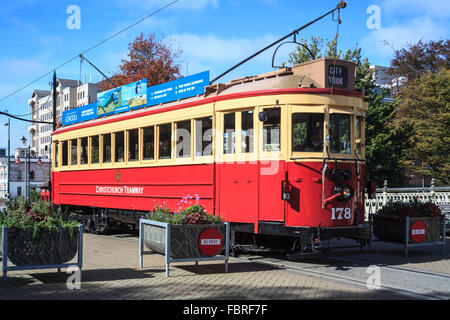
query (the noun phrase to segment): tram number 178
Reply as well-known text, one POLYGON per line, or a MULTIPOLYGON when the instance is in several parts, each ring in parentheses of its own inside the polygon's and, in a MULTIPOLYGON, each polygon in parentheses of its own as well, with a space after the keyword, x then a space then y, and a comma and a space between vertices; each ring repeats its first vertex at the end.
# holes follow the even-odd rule
POLYGON ((351 217, 351 209, 349 208, 332 208, 331 220, 337 220, 350 219, 351 217))

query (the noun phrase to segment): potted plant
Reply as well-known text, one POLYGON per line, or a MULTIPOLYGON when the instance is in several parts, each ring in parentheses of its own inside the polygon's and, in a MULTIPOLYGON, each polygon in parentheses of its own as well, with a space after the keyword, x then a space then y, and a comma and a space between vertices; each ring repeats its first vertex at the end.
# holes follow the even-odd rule
POLYGON ((219 215, 208 214, 202 205, 196 204, 179 211, 173 211, 166 206, 155 205, 155 209, 146 216, 146 219, 162 223, 158 225, 143 224, 144 243, 147 248, 161 254, 165 254, 166 246, 166 225, 170 225, 168 242, 170 247, 170 258, 194 258, 211 256, 219 253, 223 245, 225 239, 226 227, 219 215), (215 237, 216 250, 210 252, 203 250, 200 239, 205 230, 215 237))
POLYGON ((384 206, 372 217, 373 223, 373 232, 376 237, 382 240, 401 243, 405 243, 407 229, 408 231, 408 243, 419 242, 430 243, 440 241, 441 235, 443 216, 439 207, 431 202, 421 203, 416 200, 410 203, 396 202, 391 201, 384 206), (408 222, 408 226, 405 226, 406 222, 408 222))
MULTIPOLYGON (((3 210, 0 215, 0 232, 6 229, 7 249, 7 257, 15 266, 50 265, 59 265, 71 260, 75 257, 78 247, 79 227, 79 223, 70 217, 63 214, 61 208, 55 206, 50 202, 37 202, 32 205, 23 198, 17 197, 11 199, 7 205, 7 210, 3 210)), ((3 247, 3 242, 0 248, 0 251, 3 247)))

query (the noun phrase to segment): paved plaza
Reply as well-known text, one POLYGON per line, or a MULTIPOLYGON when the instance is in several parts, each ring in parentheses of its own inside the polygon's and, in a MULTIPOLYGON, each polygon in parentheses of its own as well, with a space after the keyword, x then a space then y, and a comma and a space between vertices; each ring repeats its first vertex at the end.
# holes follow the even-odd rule
POLYGON ((405 258, 402 246, 378 242, 374 242, 372 252, 361 252, 356 248, 333 252, 321 257, 293 259, 283 259, 279 257, 262 257, 243 255, 237 258, 230 257, 229 273, 225 273, 224 261, 200 262, 198 266, 191 262, 170 264, 170 277, 165 276, 164 258, 157 254, 148 254, 144 256, 144 268, 139 270, 138 237, 130 235, 103 236, 84 233, 82 282, 79 289, 69 289, 67 283, 70 276, 63 268, 59 274, 56 270, 8 271, 7 288, 0 288, 0 299, 53 299, 70 300, 74 299, 105 300, 208 300, 307 300, 323 299, 330 300, 419 299, 450 299, 450 238, 447 237, 446 253, 442 254, 441 247, 419 248, 410 249, 409 257, 405 258), (367 279, 372 275, 368 271, 370 266, 377 266, 381 268, 382 284, 381 288, 369 288, 367 279))

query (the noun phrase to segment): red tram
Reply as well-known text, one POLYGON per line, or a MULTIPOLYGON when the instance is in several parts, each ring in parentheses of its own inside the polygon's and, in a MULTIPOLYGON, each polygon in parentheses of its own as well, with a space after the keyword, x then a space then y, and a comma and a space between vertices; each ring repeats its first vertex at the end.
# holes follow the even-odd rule
POLYGON ((96 232, 103 232, 119 222, 137 228, 139 218, 154 208, 155 204, 166 205, 175 211, 197 201, 210 213, 219 214, 232 224, 232 236, 236 244, 251 239, 265 245, 280 243, 302 250, 320 240, 336 237, 346 237, 366 241, 369 237, 368 228, 364 224, 365 153, 364 132, 366 104, 362 93, 354 90, 355 64, 345 60, 319 59, 261 75, 237 79, 228 83, 207 86, 202 95, 134 110, 61 127, 52 134, 53 150, 52 201, 68 209, 83 212, 86 226, 96 232))

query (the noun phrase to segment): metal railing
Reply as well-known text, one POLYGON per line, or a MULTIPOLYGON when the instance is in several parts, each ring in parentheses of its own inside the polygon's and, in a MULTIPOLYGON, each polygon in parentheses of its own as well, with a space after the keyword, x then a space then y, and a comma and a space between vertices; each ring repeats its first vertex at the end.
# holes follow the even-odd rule
POLYGON ((416 200, 420 202, 431 202, 441 207, 448 207, 450 204, 450 187, 436 187, 434 180, 432 178, 430 187, 410 188, 388 188, 388 182, 385 180, 383 188, 377 188, 376 191, 375 198, 369 199, 367 193, 365 199, 365 207, 366 221, 367 221, 369 214, 374 214, 390 201, 403 202, 407 203, 416 200))

